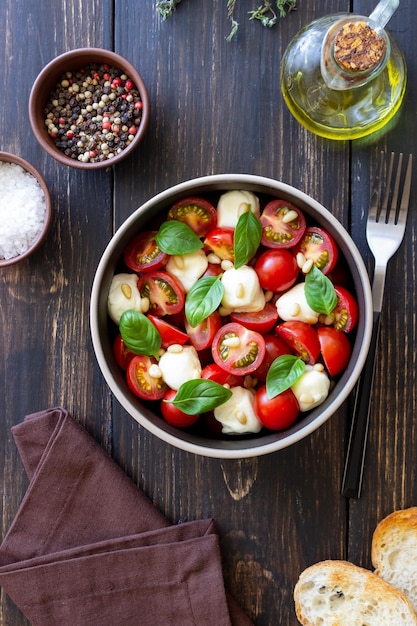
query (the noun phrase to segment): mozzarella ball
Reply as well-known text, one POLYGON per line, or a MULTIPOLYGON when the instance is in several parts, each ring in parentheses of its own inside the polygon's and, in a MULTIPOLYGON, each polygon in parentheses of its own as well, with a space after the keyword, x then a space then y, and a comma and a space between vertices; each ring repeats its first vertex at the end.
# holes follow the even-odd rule
POLYGON ((224 272, 221 279, 224 289, 224 293, 221 304, 226 309, 237 312, 257 312, 262 310, 266 304, 264 292, 260 286, 258 277, 254 269, 245 265, 237 269, 233 267, 224 272))
POLYGON ((312 366, 307 364, 305 371, 302 375, 291 388, 299 404, 301 412, 308 411, 322 403, 328 397, 330 386, 330 380, 323 368, 319 365, 312 366))
POLYGON ((194 252, 181 255, 174 255, 170 257, 166 265, 166 271, 177 278, 183 286, 185 292, 188 293, 194 284, 205 272, 208 266, 208 261, 204 251, 201 249, 194 252))
POLYGON ((225 193, 220 196, 217 206, 217 227, 230 227, 235 228, 241 214, 249 210, 250 209, 258 218, 260 215, 260 209, 259 200, 257 196, 251 192, 245 191, 233 190, 225 193))
POLYGON ((296 320, 305 322, 309 324, 314 324, 318 322, 319 314, 312 309, 308 304, 305 295, 305 283, 303 282, 297 284, 280 296, 276 302, 277 311, 280 318, 285 321, 296 320))
POLYGON ((228 401, 214 409, 214 416, 222 425, 222 432, 226 434, 258 433, 262 429, 262 425, 255 413, 254 408, 254 393, 250 390, 240 386, 231 388, 232 396, 228 401))
POLYGON ((149 307, 149 302, 146 298, 142 298, 137 285, 138 277, 136 274, 121 273, 114 276, 110 287, 107 304, 108 313, 111 319, 118 325, 119 325, 121 315, 127 310, 135 310, 141 312, 146 312, 149 307))
POLYGON ((181 346, 178 344, 172 344, 161 356, 159 362, 159 367, 162 373, 162 377, 166 383, 171 389, 178 390, 181 385, 189 380, 201 378, 202 367, 196 349, 192 346, 181 346))

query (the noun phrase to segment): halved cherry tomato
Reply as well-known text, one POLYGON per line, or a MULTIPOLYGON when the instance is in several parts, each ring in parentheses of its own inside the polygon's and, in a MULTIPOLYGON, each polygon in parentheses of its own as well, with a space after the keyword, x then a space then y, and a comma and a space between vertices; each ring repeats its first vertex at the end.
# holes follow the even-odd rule
POLYGON ((243 377, 227 372, 221 367, 215 363, 212 363, 203 368, 201 374, 201 378, 211 380, 219 384, 223 385, 227 384, 231 387, 236 386, 242 386, 243 377))
POLYGON ((299 414, 299 404, 292 390, 288 389, 277 395, 271 399, 268 398, 265 384, 256 391, 254 402, 254 410, 261 423, 267 428, 271 430, 282 430, 288 427, 295 421, 299 414))
POLYGON ((284 200, 277 199, 270 202, 266 205, 261 215, 260 220, 262 227, 262 236, 261 243, 268 248, 288 248, 296 245, 303 235, 306 225, 305 217, 300 209, 288 202, 284 200))
POLYGON ((319 327, 317 331, 318 338, 323 359, 330 376, 334 377, 343 371, 346 367, 349 361, 351 354, 351 345, 345 333, 332 327, 319 327))
POLYGON ((310 325, 302 321, 294 320, 281 323, 277 326, 275 331, 280 338, 287 343, 294 353, 298 355, 308 364, 315 364, 320 354, 320 346, 316 330, 310 325))
POLYGON ((255 270, 258 276, 260 284, 263 289, 275 292, 279 292, 287 290, 296 282, 299 274, 299 269, 294 255, 289 250, 283 249, 271 249, 262 253, 257 260, 255 264, 255 270))
POLYGON ((189 197, 178 201, 168 210, 167 220, 176 220, 184 222, 200 237, 206 236, 210 231, 216 227, 217 221, 217 212, 213 205, 205 199, 197 197, 189 197))
POLYGON ((197 422, 200 416, 198 415, 190 415, 185 413, 175 406, 172 402, 178 392, 170 388, 165 394, 161 402, 161 413, 167 423, 179 428, 185 428, 191 426, 197 422))
POLYGON ((178 313, 183 309, 185 301, 185 292, 179 280, 165 272, 158 271, 154 272, 148 272, 139 277, 138 282, 138 288, 141 296, 149 299, 150 305, 149 312, 154 315, 160 317, 167 315, 178 313))
POLYGON ((356 301, 349 291, 342 287, 334 286, 338 301, 337 305, 332 313, 334 316, 334 321, 333 325, 337 330, 341 330, 345 332, 350 332, 356 325, 358 318, 358 306, 356 301))
POLYGON ((127 371, 127 382, 130 389, 134 394, 143 399, 148 400, 158 400, 162 398, 168 389, 168 387, 161 377, 157 378, 150 375, 149 371, 152 365, 158 363, 154 357, 136 355, 129 363, 127 371))
POLYGON ((211 346, 215 335, 222 325, 222 319, 218 311, 216 310, 199 324, 195 327, 192 327, 185 319, 185 327, 191 343, 195 347, 197 351, 204 350, 211 346))
POLYGON ((183 345, 189 341, 188 335, 174 325, 170 323, 165 320, 153 315, 148 314, 148 318, 154 325, 160 334, 162 340, 161 347, 165 349, 170 345, 174 344, 178 344, 183 345))
POLYGON ((113 351, 117 364, 124 370, 126 370, 130 361, 136 355, 127 348, 120 334, 118 334, 115 339, 113 345, 113 351))
POLYGON ((232 322, 221 327, 214 337, 212 348, 213 359, 217 364, 228 372, 242 376, 254 371, 261 363, 265 354, 265 342, 262 335, 254 331, 249 330, 239 324, 232 322))
POLYGON ((152 270, 156 270, 165 265, 169 257, 167 254, 160 250, 155 240, 156 231, 147 231, 140 234, 133 238, 124 251, 124 260, 126 265, 131 269, 137 272, 144 272, 152 270))
POLYGON ((212 229, 204 239, 204 245, 206 249, 217 255, 220 259, 234 261, 234 229, 229 227, 219 228, 212 229))
POLYGON ((263 360, 260 366, 253 372, 253 376, 262 381, 265 381, 269 369, 273 361, 280 356, 284 354, 291 354, 291 351, 287 343, 286 343, 276 335, 266 334, 264 336, 266 352, 263 360))
POLYGON ((266 303, 265 307, 261 311, 254 313, 243 313, 233 312, 229 315, 232 321, 241 324, 250 330, 253 330, 262 334, 267 333, 273 329, 278 319, 278 312, 276 306, 271 303, 266 303))
POLYGON ((314 226, 306 228, 303 236, 294 250, 294 253, 302 252, 306 260, 312 259, 314 263, 324 274, 328 274, 335 266, 338 258, 338 249, 333 239, 329 233, 320 227, 314 226))

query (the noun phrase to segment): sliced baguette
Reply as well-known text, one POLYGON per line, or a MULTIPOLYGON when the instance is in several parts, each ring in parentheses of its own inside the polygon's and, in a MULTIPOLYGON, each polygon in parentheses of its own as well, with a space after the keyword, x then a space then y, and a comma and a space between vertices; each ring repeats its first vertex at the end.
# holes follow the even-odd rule
POLYGON ((316 563, 302 572, 294 590, 294 596, 297 619, 304 626, 417 626, 417 617, 405 596, 399 591, 370 571, 344 561, 329 561, 316 563))
POLYGON ((407 509, 395 511, 389 515, 378 524, 373 534, 371 556, 376 574, 402 591, 410 601, 415 611, 417 612, 417 507, 412 507, 407 509))

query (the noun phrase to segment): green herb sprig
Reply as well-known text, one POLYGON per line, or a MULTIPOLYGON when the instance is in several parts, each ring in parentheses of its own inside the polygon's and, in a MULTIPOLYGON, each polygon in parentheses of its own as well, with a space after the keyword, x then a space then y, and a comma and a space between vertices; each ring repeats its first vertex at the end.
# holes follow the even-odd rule
MULTIPOLYGON (((273 2, 270 0, 263 0, 262 4, 253 10, 249 11, 249 20, 258 20, 264 26, 269 28, 275 25, 279 18, 285 17, 288 13, 296 8, 296 0, 276 0, 273 2)), ((235 18, 235 11, 237 0, 226 0, 227 17, 231 26, 230 32, 227 38, 228 41, 232 40, 235 36, 239 28, 239 24, 235 18)), ((156 6, 157 10, 164 20, 171 16, 176 9, 181 0, 156 0, 156 6)))

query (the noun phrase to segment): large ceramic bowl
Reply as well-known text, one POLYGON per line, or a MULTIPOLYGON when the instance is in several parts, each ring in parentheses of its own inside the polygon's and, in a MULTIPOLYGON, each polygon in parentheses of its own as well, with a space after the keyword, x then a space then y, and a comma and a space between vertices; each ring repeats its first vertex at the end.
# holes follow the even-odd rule
POLYGON ((214 175, 183 182, 159 194, 141 206, 126 220, 113 237, 105 250, 98 267, 92 289, 90 319, 93 345, 100 368, 113 394, 128 413, 144 427, 162 440, 183 450, 210 457, 225 458, 243 458, 267 454, 289 446, 309 435, 330 418, 341 406, 352 390, 363 367, 369 346, 372 323, 372 298, 367 272, 359 252, 349 235, 336 218, 320 204, 304 193, 286 184, 262 177, 238 174, 234 175, 214 175), (181 430, 168 425, 151 405, 141 401, 129 391, 124 374, 119 368, 113 355, 114 325, 107 315, 107 298, 113 275, 118 271, 124 249, 133 236, 141 231, 150 229, 148 224, 159 215, 163 215, 174 202, 184 197, 194 195, 207 195, 214 198, 224 191, 235 189, 249 190, 264 198, 282 198, 295 204, 315 223, 328 230, 335 240, 348 265, 359 308, 359 319, 353 340, 352 353, 349 364, 322 405, 300 416, 292 426, 280 432, 265 431, 260 434, 237 438, 230 436, 226 438, 203 435, 196 430, 181 430))
POLYGON ((147 128, 149 119, 149 98, 145 84, 137 69, 126 59, 112 51, 99 48, 79 48, 64 53, 53 59, 41 70, 34 83, 29 97, 29 119, 34 135, 44 150, 51 156, 61 163, 68 166, 88 170, 108 167, 117 163, 131 154, 141 141, 147 128), (109 108, 112 103, 117 103, 118 111, 127 95, 132 96, 139 106, 137 127, 130 121, 113 124, 115 118, 109 108), (58 103, 53 118, 57 131, 66 135, 56 137, 46 123, 47 114, 45 111, 53 100, 51 96, 59 81, 62 85, 64 79, 69 85, 62 86, 60 95, 62 101, 58 103), (92 139, 77 151, 79 158, 74 158, 66 152, 62 145, 64 141, 71 140, 78 145, 80 130, 92 139), (60 126, 57 110, 61 111, 70 106, 73 116, 73 130, 69 127, 70 121, 66 116, 60 126), (113 87, 108 86, 114 78, 116 71, 122 76, 122 83, 113 87), (106 98, 117 95, 117 100, 107 101, 102 105, 98 96, 103 94, 106 89, 106 98), (111 141, 111 147, 103 155, 103 160, 98 160, 102 156, 101 146, 111 141), (81 74, 89 79, 96 80, 96 84, 83 85, 81 74), (90 149, 97 153, 95 157, 91 154, 91 159, 83 160, 83 154, 87 155, 90 149), (75 85, 77 92, 73 94, 73 99, 69 100, 69 88, 73 90, 75 85), (98 115, 110 121, 97 118, 87 122, 90 117, 94 118, 98 115), (129 127, 134 127, 134 135, 129 134, 129 127), (124 133, 128 137, 120 144, 121 138, 124 133), (105 139, 108 133, 113 133, 112 139, 105 139), (88 99, 84 97, 85 89, 89 90, 88 99), (127 79, 133 84, 127 89, 127 79), (115 155, 110 158, 104 157, 110 153, 115 155), (106 71, 109 77, 105 86, 106 71), (117 146, 114 141, 115 133, 117 137, 117 146), (59 139, 61 146, 56 146, 59 139), (73 136, 67 135, 73 131, 73 136))

